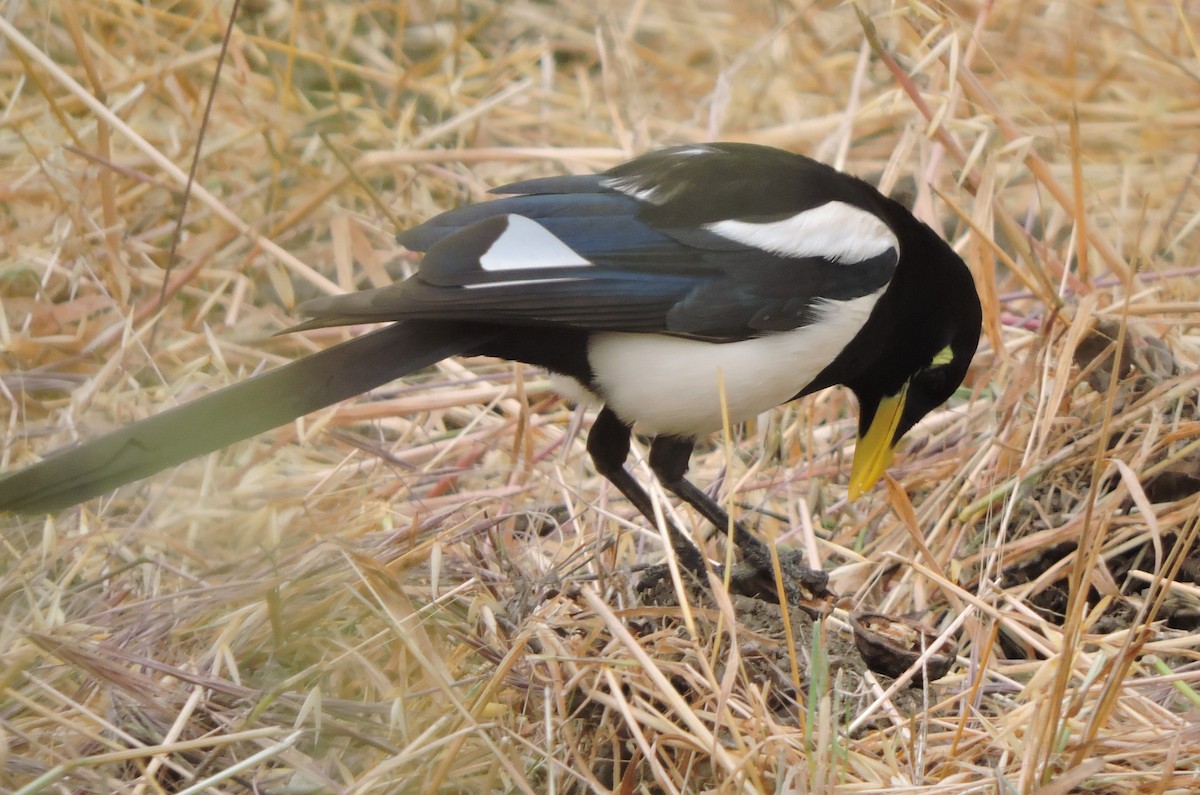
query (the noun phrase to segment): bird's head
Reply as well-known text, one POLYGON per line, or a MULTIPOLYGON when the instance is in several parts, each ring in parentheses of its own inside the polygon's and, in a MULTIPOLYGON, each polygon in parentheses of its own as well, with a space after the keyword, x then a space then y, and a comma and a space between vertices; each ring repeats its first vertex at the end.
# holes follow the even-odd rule
POLYGON ((962 259, 928 227, 912 219, 919 229, 909 229, 895 278, 878 305, 872 321, 856 341, 863 345, 856 351, 860 365, 852 377, 842 381, 855 393, 860 405, 859 432, 849 485, 850 499, 859 497, 882 477, 902 436, 929 412, 946 402, 961 385, 977 347, 981 329, 981 306, 971 274, 962 259))

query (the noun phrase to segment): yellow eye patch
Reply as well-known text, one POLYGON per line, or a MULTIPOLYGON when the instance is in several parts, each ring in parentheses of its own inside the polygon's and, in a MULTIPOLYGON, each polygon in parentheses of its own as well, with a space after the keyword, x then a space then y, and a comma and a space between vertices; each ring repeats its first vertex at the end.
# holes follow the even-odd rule
POLYGON ((948 365, 953 360, 953 352, 951 347, 947 345, 934 356, 930 363, 930 367, 936 367, 948 365))

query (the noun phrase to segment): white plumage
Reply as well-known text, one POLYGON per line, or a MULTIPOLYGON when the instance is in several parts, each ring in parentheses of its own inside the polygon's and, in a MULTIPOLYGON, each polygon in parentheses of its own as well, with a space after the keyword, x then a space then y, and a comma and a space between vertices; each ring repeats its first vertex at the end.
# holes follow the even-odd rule
POLYGON ((895 233, 876 215, 844 202, 832 201, 782 220, 762 223, 739 220, 723 220, 705 225, 708 230, 735 242, 788 257, 822 257, 838 263, 850 265, 876 257, 891 249, 898 251, 899 243, 895 233))
POLYGON ((718 385, 723 380, 730 420, 736 422, 748 419, 790 400, 822 371, 863 327, 883 290, 849 301, 818 301, 818 320, 801 328, 736 342, 715 343, 670 336, 612 332, 594 334, 588 345, 588 359, 602 394, 599 398, 628 423, 636 423, 638 430, 649 435, 699 436, 722 428, 722 407, 718 385))
POLYGON ((508 214, 506 228, 478 260, 482 269, 488 272, 588 266, 592 264, 537 222, 520 215, 508 214))

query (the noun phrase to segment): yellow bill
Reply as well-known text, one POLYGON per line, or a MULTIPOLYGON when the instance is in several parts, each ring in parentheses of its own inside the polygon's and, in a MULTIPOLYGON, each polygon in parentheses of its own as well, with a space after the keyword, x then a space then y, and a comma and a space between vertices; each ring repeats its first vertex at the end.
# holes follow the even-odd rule
POLYGON ((859 437, 854 456, 849 484, 849 499, 856 500, 877 482, 883 475, 893 456, 894 448, 893 444, 894 436, 904 409, 908 386, 906 382, 897 395, 883 397, 865 434, 859 437))

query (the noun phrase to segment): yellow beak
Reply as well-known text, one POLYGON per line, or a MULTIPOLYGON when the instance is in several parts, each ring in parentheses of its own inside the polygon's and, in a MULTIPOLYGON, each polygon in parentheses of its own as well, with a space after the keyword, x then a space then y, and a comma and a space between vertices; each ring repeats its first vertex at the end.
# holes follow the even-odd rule
POLYGON ((906 382, 897 395, 883 397, 865 434, 859 437, 854 456, 849 484, 849 499, 856 500, 882 477, 893 456, 894 450, 893 442, 895 433, 904 409, 908 385, 906 382))

